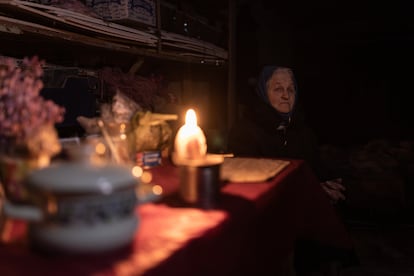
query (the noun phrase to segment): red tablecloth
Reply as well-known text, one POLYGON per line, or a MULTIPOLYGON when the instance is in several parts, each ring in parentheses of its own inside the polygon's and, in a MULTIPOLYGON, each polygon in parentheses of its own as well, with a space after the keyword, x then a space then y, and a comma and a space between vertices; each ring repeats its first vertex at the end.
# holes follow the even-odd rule
POLYGON ((340 249, 352 249, 352 243, 345 228, 315 177, 307 165, 299 160, 290 160, 290 165, 272 179, 262 183, 227 183, 223 186, 219 206, 213 210, 203 210, 181 206, 176 199, 175 194, 179 184, 177 168, 167 163, 153 169, 153 183, 163 186, 165 198, 159 202, 141 205, 136 209, 140 219, 140 226, 130 247, 103 254, 91 256, 52 256, 38 253, 29 248, 25 234, 26 226, 23 222, 15 221, 7 223, 5 231, 5 239, 0 246, 0 275, 250 275, 272 270, 276 271, 281 268, 292 253, 295 242, 299 239, 307 239, 340 249))

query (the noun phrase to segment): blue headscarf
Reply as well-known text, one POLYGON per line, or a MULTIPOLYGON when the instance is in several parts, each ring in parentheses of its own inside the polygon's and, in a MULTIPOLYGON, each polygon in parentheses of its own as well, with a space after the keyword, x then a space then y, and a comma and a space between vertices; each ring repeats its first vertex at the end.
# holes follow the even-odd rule
MULTIPOLYGON (((260 74, 258 79, 256 88, 256 92, 263 101, 268 104, 271 105, 267 94, 267 83, 268 81, 271 77, 276 69, 282 68, 291 69, 286 67, 270 65, 268 66, 264 66, 260 74)), ((280 115, 286 120, 290 120, 290 117, 293 112, 295 105, 297 101, 297 95, 298 93, 297 84, 292 71, 292 78, 294 83, 295 91, 295 101, 290 112, 286 113, 279 112, 280 115)))

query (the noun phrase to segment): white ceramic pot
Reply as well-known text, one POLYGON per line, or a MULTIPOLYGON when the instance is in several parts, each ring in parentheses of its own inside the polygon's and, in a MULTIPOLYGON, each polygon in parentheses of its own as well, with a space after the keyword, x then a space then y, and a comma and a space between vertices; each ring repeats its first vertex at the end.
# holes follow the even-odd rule
POLYGON ((27 187, 31 195, 30 205, 18 205, 7 201, 4 206, 4 211, 7 216, 27 220, 29 224, 29 239, 36 246, 49 251, 57 251, 79 253, 89 253, 100 252, 114 249, 130 244, 139 225, 139 219, 135 211, 137 204, 155 200, 160 196, 153 193, 148 189, 142 194, 143 183, 139 183, 139 179, 133 176, 130 168, 116 165, 94 166, 87 163, 60 163, 35 171, 27 176, 27 187))

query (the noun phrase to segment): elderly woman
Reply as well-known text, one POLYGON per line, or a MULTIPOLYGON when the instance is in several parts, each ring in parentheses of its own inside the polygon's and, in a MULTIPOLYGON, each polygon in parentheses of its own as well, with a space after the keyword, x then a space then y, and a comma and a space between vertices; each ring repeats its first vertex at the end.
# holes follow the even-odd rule
MULTIPOLYGON (((318 161, 317 140, 315 134, 306 124, 298 100, 298 89, 292 70, 286 67, 266 66, 262 71, 258 80, 254 96, 250 101, 241 119, 234 124, 229 134, 228 150, 236 156, 242 156, 276 158, 285 158, 302 159, 309 163, 321 180, 323 179, 323 173, 319 168, 318 161)), ((338 252, 307 241, 298 241, 295 251, 295 268, 297 275, 306 275, 314 270, 316 266, 321 265, 327 261, 335 262, 338 252)), ((344 189, 340 179, 328 181, 322 181, 321 185, 333 202, 346 198, 342 193, 344 189)))
POLYGON ((292 71, 290 68, 275 66, 265 66, 260 74, 255 91, 255 95, 250 101, 242 118, 234 124, 229 134, 229 139, 228 150, 237 156, 243 156, 277 158, 285 158, 302 159, 309 163, 309 164, 322 181, 322 186, 334 202, 344 198, 343 192, 344 188, 341 184, 341 179, 325 181, 323 178, 323 173, 318 164, 317 139, 312 129, 306 125, 303 114, 298 103, 298 93, 297 84, 292 71))

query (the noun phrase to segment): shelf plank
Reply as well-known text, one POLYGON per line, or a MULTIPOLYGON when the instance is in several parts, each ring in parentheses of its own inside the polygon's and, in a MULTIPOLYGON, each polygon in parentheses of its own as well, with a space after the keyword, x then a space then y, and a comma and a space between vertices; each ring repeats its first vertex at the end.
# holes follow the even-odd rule
MULTIPOLYGON (((30 35, 44 43, 48 43, 51 38, 65 45, 68 42, 89 46, 94 48, 98 48, 130 54, 135 56, 137 55, 150 57, 158 59, 163 59, 172 61, 192 63, 204 63, 217 65, 217 61, 215 59, 207 58, 202 55, 188 53, 184 53, 180 51, 171 51, 169 52, 164 50, 159 52, 155 49, 144 49, 141 47, 136 47, 120 43, 113 42, 76 33, 49 27, 3 16, 0 16, 0 32, 14 40, 19 42, 24 41, 24 35, 30 35)), ((0 47, 0 49, 4 46, 4 42, 0 47)), ((220 65, 223 64, 220 60, 220 65)))
POLYGON ((221 65, 228 59, 228 55, 227 51, 210 43, 181 35, 162 31, 155 35, 156 31, 149 28, 146 32, 118 24, 106 21, 87 15, 51 6, 16 0, 0 0, 0 7, 5 11, 10 13, 14 18, 2 16, 3 28, 0 27, 0 31, 11 33, 22 31, 38 36, 38 39, 52 37, 58 40, 69 40, 75 43, 84 44, 91 46, 164 59, 187 62, 208 63, 217 65, 218 61, 221 65))

